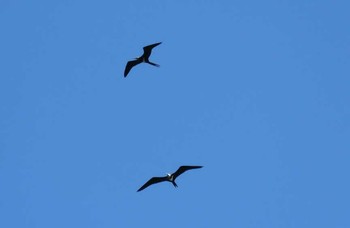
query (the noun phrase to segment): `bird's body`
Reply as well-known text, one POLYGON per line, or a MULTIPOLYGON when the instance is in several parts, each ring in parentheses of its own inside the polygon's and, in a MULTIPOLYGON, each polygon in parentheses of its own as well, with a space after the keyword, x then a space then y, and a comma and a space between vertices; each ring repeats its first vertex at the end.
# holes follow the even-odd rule
POLYGON ((130 71, 132 67, 133 67, 141 63, 147 63, 152 65, 155 66, 159 67, 159 65, 155 63, 149 61, 149 58, 151 54, 153 48, 162 43, 160 42, 158 43, 153 44, 143 47, 144 52, 143 55, 128 62, 125 68, 124 75, 124 77, 126 77, 130 71))
POLYGON ((175 173, 171 174, 167 174, 166 176, 162 177, 154 177, 152 178, 143 185, 137 192, 141 191, 151 185, 154 184, 165 181, 167 181, 171 182, 174 186, 174 187, 178 187, 176 183, 175 184, 175 179, 180 175, 188 170, 201 168, 204 166, 182 166, 178 168, 178 169, 175 173))

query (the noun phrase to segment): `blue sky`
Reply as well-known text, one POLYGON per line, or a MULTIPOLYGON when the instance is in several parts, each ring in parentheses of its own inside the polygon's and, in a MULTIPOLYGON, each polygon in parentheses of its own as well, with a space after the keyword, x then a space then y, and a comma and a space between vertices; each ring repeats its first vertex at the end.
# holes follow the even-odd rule
POLYGON ((350 157, 350 36, 349 1, 304 1, 298 0, 268 1, 166 1, 45 1, 1 0, 0 5, 0 105, 0 227, 30 228, 81 227, 222 227, 293 228, 326 227, 339 228, 350 227, 349 167, 350 157), (136 193, 137 189, 151 177, 175 171, 180 165, 204 165, 203 169, 188 172, 177 180, 177 189, 167 182, 136 193), (164 42, 154 49, 151 58, 160 68, 142 64, 133 69, 127 78, 122 78, 126 61, 142 54, 142 47, 160 41, 164 42))

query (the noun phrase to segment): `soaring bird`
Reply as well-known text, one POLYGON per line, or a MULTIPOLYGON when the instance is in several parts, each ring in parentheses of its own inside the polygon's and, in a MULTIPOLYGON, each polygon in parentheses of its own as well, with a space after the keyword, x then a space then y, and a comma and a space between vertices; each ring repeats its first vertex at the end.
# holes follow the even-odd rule
POLYGON ((125 68, 124 75, 124 77, 126 77, 131 69, 133 67, 141 63, 147 63, 157 67, 159 67, 159 65, 155 63, 149 61, 149 58, 151 54, 153 48, 157 46, 163 42, 159 42, 154 44, 153 44, 143 47, 144 52, 143 55, 128 62, 125 68))
POLYGON ((167 174, 167 176, 161 177, 153 177, 149 180, 141 187, 137 190, 137 192, 141 191, 151 185, 154 184, 165 181, 167 181, 171 182, 174 186, 174 187, 178 187, 176 183, 175 184, 175 179, 180 175, 188 170, 201 168, 204 166, 180 166, 176 172, 172 174, 167 174))

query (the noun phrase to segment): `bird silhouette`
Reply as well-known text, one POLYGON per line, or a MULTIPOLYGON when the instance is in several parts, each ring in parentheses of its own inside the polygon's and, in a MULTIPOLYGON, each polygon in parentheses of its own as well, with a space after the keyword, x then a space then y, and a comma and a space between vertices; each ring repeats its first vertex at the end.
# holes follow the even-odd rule
POLYGON ((142 186, 137 190, 137 192, 141 191, 151 185, 154 184, 165 181, 167 181, 171 182, 174 186, 174 187, 178 187, 176 183, 175 184, 175 179, 183 173, 189 170, 194 169, 202 168, 204 166, 180 166, 176 172, 172 174, 167 174, 166 176, 162 177, 153 177, 149 180, 142 186))
POLYGON ((143 55, 139 57, 134 60, 129 61, 126 65, 124 73, 124 77, 126 77, 132 68, 137 65, 141 63, 147 63, 157 67, 159 67, 159 65, 155 63, 149 61, 149 58, 151 54, 153 48, 157 46, 163 42, 159 42, 154 44, 153 44, 143 47, 143 51, 144 51, 143 55))

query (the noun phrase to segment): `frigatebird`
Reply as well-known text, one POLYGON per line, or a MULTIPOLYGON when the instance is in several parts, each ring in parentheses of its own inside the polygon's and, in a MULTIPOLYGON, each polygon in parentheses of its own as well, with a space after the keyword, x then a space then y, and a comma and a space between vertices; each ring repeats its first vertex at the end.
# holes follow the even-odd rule
POLYGON ((178 187, 176 183, 175 184, 175 179, 180 175, 188 170, 201 168, 204 166, 180 166, 176 172, 172 174, 167 174, 167 176, 161 177, 153 177, 149 180, 141 187, 137 190, 137 192, 141 191, 151 185, 154 184, 165 181, 167 181, 171 182, 174 186, 174 187, 178 187))
POLYGON ((159 67, 159 65, 155 63, 149 61, 149 58, 151 54, 153 48, 157 46, 163 42, 159 42, 154 44, 153 44, 143 47, 143 51, 144 51, 143 55, 128 62, 125 68, 124 75, 124 77, 126 77, 130 71, 132 67, 133 67, 141 63, 147 63, 157 67, 159 67))

